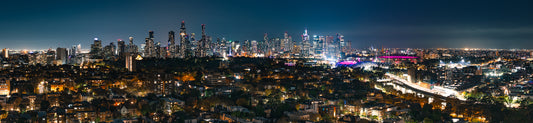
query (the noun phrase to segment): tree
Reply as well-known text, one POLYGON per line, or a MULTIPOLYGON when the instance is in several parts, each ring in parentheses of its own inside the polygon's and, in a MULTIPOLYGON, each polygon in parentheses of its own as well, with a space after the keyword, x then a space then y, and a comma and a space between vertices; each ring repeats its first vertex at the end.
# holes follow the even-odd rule
POLYGON ((423 123, 433 123, 433 120, 427 117, 425 119, 424 117, 423 123))
POLYGON ((41 112, 42 111, 46 111, 50 106, 50 105, 49 101, 43 100, 42 102, 41 100, 40 107, 41 112))
POLYGON ((240 106, 247 106, 248 104, 248 102, 246 98, 240 98, 236 100, 235 104, 239 105, 240 106))

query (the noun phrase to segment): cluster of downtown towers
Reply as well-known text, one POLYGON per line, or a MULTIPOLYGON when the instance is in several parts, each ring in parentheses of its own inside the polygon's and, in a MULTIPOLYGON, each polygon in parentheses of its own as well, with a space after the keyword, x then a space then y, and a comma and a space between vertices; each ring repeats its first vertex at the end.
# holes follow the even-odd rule
POLYGON ((176 42, 176 33, 173 31, 168 32, 168 41, 166 46, 161 46, 161 42, 154 42, 154 32, 149 30, 149 36, 145 38, 145 42, 139 49, 133 42, 133 37, 129 37, 129 44, 126 45, 124 41, 119 39, 116 46, 112 42, 108 45, 102 48, 102 41, 95 38, 94 42, 89 53, 92 59, 108 59, 116 55, 123 56, 141 55, 145 58, 181 58, 204 57, 214 56, 223 57, 231 56, 244 57, 267 57, 290 58, 310 58, 333 59, 338 59, 351 52, 351 42, 345 42, 343 36, 339 34, 335 36, 321 36, 313 35, 311 40, 306 29, 302 35, 301 42, 293 41, 291 36, 285 31, 283 39, 277 38, 270 39, 266 33, 262 41, 251 40, 246 40, 242 42, 217 38, 215 43, 211 37, 206 35, 204 23, 201 26, 202 30, 201 39, 196 41, 194 33, 187 34, 184 20, 182 20, 179 35, 179 42, 176 42))

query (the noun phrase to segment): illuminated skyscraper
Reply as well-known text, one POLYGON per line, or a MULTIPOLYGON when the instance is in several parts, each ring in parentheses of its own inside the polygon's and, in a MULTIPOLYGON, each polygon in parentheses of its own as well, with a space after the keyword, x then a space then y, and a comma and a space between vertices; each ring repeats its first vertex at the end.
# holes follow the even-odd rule
POLYGON ((130 72, 135 70, 135 63, 134 65, 135 60, 134 57, 133 59, 134 55, 130 53, 125 53, 125 66, 128 71, 130 71, 130 72))
POLYGON ((263 49, 262 47, 264 55, 268 57, 269 56, 271 55, 271 43, 269 41, 268 34, 266 33, 264 34, 263 45, 263 49))
POLYGON ((56 50, 56 56, 55 60, 56 60, 58 64, 66 64, 67 62, 67 49, 65 48, 59 48, 59 46, 56 50))
POLYGON ((77 63, 77 57, 76 55, 78 51, 79 53, 77 46, 78 45, 71 45, 73 46, 69 49, 68 54, 68 60, 69 64, 73 64, 77 63))
POLYGON ((207 56, 212 56, 214 51, 215 46, 212 41, 213 41, 211 36, 205 36, 207 37, 206 44, 205 43, 206 48, 205 51, 207 56))
POLYGON ((258 46, 258 44, 256 40, 252 40, 251 43, 251 52, 250 52, 252 56, 256 55, 258 52, 257 44, 258 46))
POLYGON ((334 37, 330 36, 326 36, 325 38, 326 46, 325 45, 326 49, 326 57, 332 59, 336 58, 335 55, 337 51, 336 50, 336 46, 334 42, 334 37))
POLYGON ((320 37, 321 36, 313 35, 313 53, 315 58, 321 58, 323 55, 323 42, 321 42, 320 37))
POLYGON ((168 44, 167 44, 169 55, 168 53, 168 57, 173 58, 175 58, 177 54, 176 50, 175 37, 175 33, 174 31, 170 31, 168 35, 168 44))
POLYGON ((228 54, 228 46, 226 41, 225 38, 221 38, 223 39, 218 41, 221 41, 219 42, 220 46, 220 55, 224 57, 226 57, 228 54))
POLYGON ((2 55, 0 55, 4 58, 9 58, 9 53, 7 52, 9 52, 7 48, 3 48, 5 49, 2 49, 2 55))
POLYGON ((191 56, 195 56, 199 55, 197 51, 196 51, 198 46, 197 42, 198 44, 198 42, 195 37, 195 33, 190 33, 190 36, 188 37, 190 45, 191 52, 191 56))
POLYGON ((345 47, 344 36, 340 34, 337 33, 336 42, 335 41, 336 46, 336 50, 335 54, 336 58, 340 58, 341 56, 339 55, 345 51, 345 47))
POLYGON ((110 59, 114 58, 116 54, 115 55, 116 51, 116 47, 112 41, 110 44, 104 47, 104 59, 110 59))
POLYGON ((201 25, 202 31, 202 38, 198 41, 197 45, 198 43, 197 50, 197 55, 195 56, 200 57, 206 57, 207 55, 208 45, 209 47, 208 42, 208 40, 206 36, 205 29, 205 25, 203 24, 201 25))
POLYGON ((149 37, 145 39, 144 56, 145 57, 155 57, 156 55, 154 40, 154 35, 153 37, 154 32, 153 31, 149 31, 149 37))
POLYGON ((131 53, 132 54, 137 54, 138 50, 138 48, 133 42, 133 37, 129 37, 129 43, 127 47, 127 52, 131 53))
POLYGON ((310 47, 309 36, 307 30, 308 29, 305 29, 303 34, 302 37, 302 49, 301 53, 302 57, 310 57, 310 52, 311 48, 310 47))
POLYGON ((124 41, 120 39, 117 40, 117 44, 116 55, 117 53, 120 57, 124 57, 123 56, 126 51, 126 45, 124 41))
POLYGON ((281 46, 282 46, 281 50, 284 52, 289 52, 291 51, 294 44, 293 44, 292 40, 286 31, 284 34, 284 37, 281 42, 281 46))
POLYGON ((271 44, 272 48, 271 46, 272 52, 273 54, 271 55, 275 55, 281 52, 282 52, 281 47, 281 42, 280 38, 275 38, 271 39, 271 42, 270 42, 272 45, 271 44))
POLYGON ((192 55, 191 47, 190 45, 190 41, 188 40, 188 36, 186 32, 185 23, 186 22, 182 21, 180 31, 180 55, 182 58, 191 57, 192 55))
POLYGON ((102 59, 103 57, 103 53, 102 49, 101 40, 98 40, 98 38, 94 38, 94 42, 95 43, 91 44, 91 49, 89 55, 90 53, 90 58, 93 59, 102 59))
POLYGON ((327 44, 325 40, 325 37, 323 36, 319 36, 318 38, 318 42, 320 45, 320 49, 321 47, 320 51, 321 51, 320 55, 323 55, 320 57, 324 58, 326 53, 327 44))

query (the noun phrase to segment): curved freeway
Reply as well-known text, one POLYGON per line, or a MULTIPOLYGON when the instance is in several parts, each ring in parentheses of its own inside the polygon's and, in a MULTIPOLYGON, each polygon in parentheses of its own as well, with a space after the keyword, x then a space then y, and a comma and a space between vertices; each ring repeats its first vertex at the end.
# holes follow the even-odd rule
POLYGON ((387 76, 388 76, 393 79, 396 80, 401 83, 417 90, 438 95, 440 95, 444 97, 454 96, 458 99, 463 101, 466 100, 460 93, 455 90, 451 89, 444 88, 439 86, 434 86, 433 89, 430 89, 422 87, 417 84, 410 82, 395 75, 388 73, 384 74, 387 76))

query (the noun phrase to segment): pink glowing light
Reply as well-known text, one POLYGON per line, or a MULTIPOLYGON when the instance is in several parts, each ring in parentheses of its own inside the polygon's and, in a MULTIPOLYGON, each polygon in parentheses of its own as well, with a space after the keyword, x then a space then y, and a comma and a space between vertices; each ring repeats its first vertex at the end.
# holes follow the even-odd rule
POLYGON ((338 64, 345 65, 352 65, 358 63, 355 61, 341 61, 343 62, 339 62, 338 64))
POLYGON ((415 59, 419 57, 414 56, 381 56, 379 58, 395 59, 415 59))
POLYGON ((295 66, 295 63, 285 63, 286 66, 295 66))

